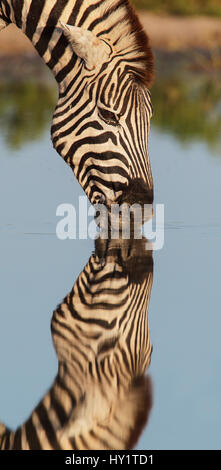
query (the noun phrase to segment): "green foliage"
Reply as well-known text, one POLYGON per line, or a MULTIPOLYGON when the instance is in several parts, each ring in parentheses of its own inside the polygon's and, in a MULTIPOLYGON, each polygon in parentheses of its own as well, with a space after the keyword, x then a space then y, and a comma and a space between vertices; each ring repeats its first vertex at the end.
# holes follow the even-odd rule
POLYGON ((141 9, 145 9, 160 13, 167 13, 179 15, 210 15, 221 16, 221 0, 131 0, 131 2, 136 8, 141 9))
MULTIPOLYGON (((192 141, 205 142, 211 150, 216 151, 221 143, 221 90, 220 79, 211 78, 207 74, 178 76, 176 72, 157 79, 152 89, 152 100, 154 108, 154 115, 152 121, 152 125, 161 132, 169 133, 184 144, 192 141)), ((1 133, 5 139, 8 146, 12 149, 18 149, 27 143, 40 138, 50 124, 56 101, 55 87, 47 82, 39 83, 32 79, 24 82, 0 83, 0 125, 1 133)))
POLYGON ((54 90, 50 85, 42 84, 32 80, 33 81, 22 82, 0 83, 0 126, 1 132, 4 136, 9 147, 13 149, 18 149, 24 144, 37 139, 42 135, 51 118, 55 104, 55 94, 54 90))
POLYGON ((220 79, 199 76, 195 77, 188 76, 184 78, 179 78, 175 76, 170 76, 165 79, 156 82, 152 90, 152 100, 155 111, 152 123, 158 130, 172 134, 179 140, 184 143, 195 141, 205 142, 213 152, 221 148, 221 92, 220 79))

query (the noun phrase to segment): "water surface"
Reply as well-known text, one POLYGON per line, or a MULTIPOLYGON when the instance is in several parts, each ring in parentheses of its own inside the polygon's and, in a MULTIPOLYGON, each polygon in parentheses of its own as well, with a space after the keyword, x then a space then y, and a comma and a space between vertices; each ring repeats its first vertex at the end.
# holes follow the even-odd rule
MULTIPOLYGON (((162 250, 154 254, 154 279, 149 310, 149 322, 153 353, 149 370, 154 384, 154 405, 148 424, 137 445, 137 449, 220 449, 221 407, 220 289, 221 263, 220 249, 221 229, 220 207, 221 203, 220 182, 221 167, 220 148, 221 100, 219 82, 216 77, 193 75, 183 80, 177 75, 157 82, 152 92, 155 114, 152 124, 150 143, 150 153, 155 185, 155 202, 165 204, 165 244, 162 250)), ((56 207, 63 202, 74 204, 83 192, 70 170, 52 148, 49 134, 50 120, 56 94, 53 83, 40 83, 32 78, 24 83, 0 83, 0 215, 0 248, 1 256, 0 275, 1 297, 0 361, 1 379, 0 419, 9 427, 16 428, 28 417, 34 407, 49 388, 57 372, 57 359, 53 348, 50 330, 52 312, 70 290, 89 258, 93 249, 93 240, 75 240, 61 241, 56 238, 56 207)))

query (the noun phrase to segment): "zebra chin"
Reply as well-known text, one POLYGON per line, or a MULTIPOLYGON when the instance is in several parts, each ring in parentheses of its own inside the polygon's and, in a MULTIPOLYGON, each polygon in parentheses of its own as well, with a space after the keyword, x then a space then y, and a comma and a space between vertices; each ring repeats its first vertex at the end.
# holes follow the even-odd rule
POLYGON ((96 223, 102 230, 106 230, 108 225, 108 238, 111 232, 116 231, 124 232, 124 237, 128 231, 128 237, 131 236, 137 235, 141 229, 142 225, 153 218, 153 206, 154 194, 153 187, 149 188, 142 179, 137 178, 130 180, 128 185, 123 187, 120 195, 115 200, 106 198, 102 195, 95 204, 96 213, 95 218, 96 223), (108 218, 108 224, 107 221, 107 216, 108 218))
POLYGON ((139 204, 142 206, 146 204, 153 204, 154 196, 153 187, 149 188, 145 182, 140 178, 129 179, 129 184, 124 189, 122 193, 122 194, 117 201, 118 204, 122 204, 125 203, 129 205, 130 206, 134 204, 139 204))
POLYGON ((116 190, 115 185, 111 192, 114 196, 110 198, 103 193, 91 200, 92 204, 102 203, 107 206, 108 210, 114 204, 118 204, 120 205, 124 203, 128 204, 130 207, 134 204, 139 204, 142 206, 146 204, 152 205, 154 200, 154 192, 153 187, 148 187, 147 183, 143 179, 139 178, 129 178, 128 184, 120 185, 116 190), (121 195, 117 196, 118 192, 121 195))

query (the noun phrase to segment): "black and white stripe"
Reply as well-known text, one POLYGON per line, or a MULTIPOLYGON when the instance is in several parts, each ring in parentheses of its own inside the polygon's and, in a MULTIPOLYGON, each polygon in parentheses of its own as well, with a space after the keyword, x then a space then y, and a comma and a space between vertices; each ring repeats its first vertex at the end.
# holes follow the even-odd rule
POLYGON ((153 269, 152 254, 145 250, 146 239, 129 241, 113 240, 109 242, 98 240, 95 252, 75 283, 72 290, 54 312, 51 323, 53 340, 58 358, 58 373, 52 386, 24 424, 15 431, 11 431, 0 425, 0 449, 37 449, 127 449, 133 447, 146 423, 151 407, 152 397, 150 379, 144 375, 150 363, 152 348, 149 331, 147 310, 151 293, 153 269))
POLYGON ((152 79, 153 59, 147 38, 128 0, 0 0, 0 17, 5 23, 14 22, 28 36, 45 62, 52 70, 59 87, 59 98, 53 118, 51 132, 53 144, 58 152, 71 167, 92 204, 103 200, 108 206, 119 201, 132 182, 141 183, 144 202, 153 203, 153 183, 148 153, 148 136, 152 109, 150 96, 147 86, 152 79), (77 56, 60 24, 73 25, 93 33, 106 47, 107 57, 92 70, 88 70, 83 59, 77 56))

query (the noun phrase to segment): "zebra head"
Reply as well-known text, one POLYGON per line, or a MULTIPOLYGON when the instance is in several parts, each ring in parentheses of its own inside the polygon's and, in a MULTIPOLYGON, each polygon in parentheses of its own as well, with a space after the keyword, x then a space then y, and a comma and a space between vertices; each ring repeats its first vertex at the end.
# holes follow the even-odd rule
POLYGON ((68 42, 69 51, 76 57, 75 64, 68 80, 63 80, 60 86, 59 100, 54 114, 51 132, 54 146, 58 152, 72 168, 79 182, 83 188, 92 204, 103 202, 109 207, 114 203, 128 202, 132 192, 142 203, 153 203, 153 184, 148 153, 148 135, 152 110, 150 94, 147 85, 151 82, 153 61, 147 38, 133 11, 133 27, 131 16, 125 17, 125 11, 123 19, 118 11, 119 24, 113 28, 113 22, 111 12, 107 13, 107 21, 106 25, 99 19, 88 29, 59 22, 59 27, 62 32, 63 40, 68 42))
POLYGON ((153 200, 153 183, 148 154, 148 135, 152 110, 150 94, 148 88, 153 78, 153 57, 146 34, 128 0, 50 0, 4 0, 0 5, 1 28, 12 22, 16 24, 29 38, 44 61, 53 72, 59 87, 59 98, 53 118, 51 130, 53 145, 58 152, 71 167, 80 184, 86 193, 91 203, 104 202, 108 207, 116 203, 138 202, 151 204, 153 200))

